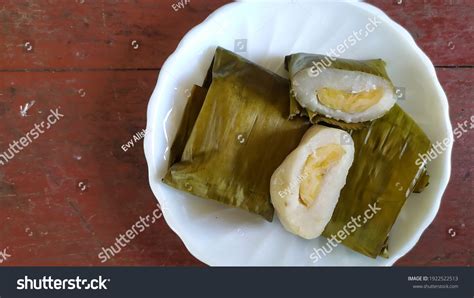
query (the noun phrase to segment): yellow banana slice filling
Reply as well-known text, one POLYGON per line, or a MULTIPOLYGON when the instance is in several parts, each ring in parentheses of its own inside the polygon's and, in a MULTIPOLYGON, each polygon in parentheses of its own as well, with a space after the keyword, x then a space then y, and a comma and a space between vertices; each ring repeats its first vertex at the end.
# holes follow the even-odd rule
POLYGON ((381 99, 384 93, 383 88, 377 88, 362 92, 352 93, 332 88, 322 88, 317 91, 318 100, 324 105, 332 109, 339 110, 348 113, 359 113, 364 111, 378 103, 381 99))
POLYGON ((341 145, 333 144, 328 144, 330 145, 323 146, 315 150, 306 160, 303 170, 303 179, 300 185, 299 194, 299 201, 307 207, 312 205, 320 193, 326 173, 341 160, 345 152, 341 145))

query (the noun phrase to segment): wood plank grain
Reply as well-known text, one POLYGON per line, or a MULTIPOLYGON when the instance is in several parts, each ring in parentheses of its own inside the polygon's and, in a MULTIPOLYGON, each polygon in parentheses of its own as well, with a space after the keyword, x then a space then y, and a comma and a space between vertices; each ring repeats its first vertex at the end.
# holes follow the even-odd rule
MULTIPOLYGON (((168 56, 173 52, 182 36, 217 8, 231 1, 225 0, 194 0, 176 12, 173 8, 174 1, 118 1, 111 4, 106 1, 47 1, 43 0, 25 1, 16 1, 10 0, 1 4, 0 19, 2 34, 0 34, 0 50, 4 59, 0 59, 0 69, 27 69, 32 70, 74 68, 159 68, 168 56)), ((433 61, 435 65, 474 65, 474 58, 471 54, 474 32, 473 26, 474 14, 473 6, 455 1, 450 5, 442 1, 433 2, 406 0, 400 6, 394 1, 371 0, 369 2, 383 9, 386 13, 412 33, 417 42, 433 61)))
MULTIPOLYGON (((0 77, 0 109, 5 125, 1 129, 0 152, 6 149, 11 141, 17 140, 46 117, 48 110, 59 107, 64 117, 8 163, 0 168, 1 177, 0 192, 0 221, 2 244, 8 246, 13 257, 9 260, 8 265, 101 265, 97 255, 103 247, 113 245, 116 237, 131 227, 140 217, 149 214, 155 207, 155 199, 149 189, 146 166, 141 145, 125 152, 120 147, 145 126, 146 104, 155 84, 156 72, 151 71, 95 72, 19 73, 13 78, 0 77), (19 106, 32 99, 36 100, 27 117, 20 117, 19 106), (81 192, 80 181, 86 185, 86 190, 81 192)), ((472 238, 473 222, 470 212, 472 208, 472 181, 471 170, 474 140, 467 134, 455 144, 452 179, 444 198, 439 215, 410 253, 399 261, 398 265, 472 265, 472 238), (453 238, 448 232, 451 227, 457 232, 453 238)), ((138 237, 106 265, 202 265, 186 251, 179 239, 161 219, 138 237)), ((443 69, 437 71, 450 99, 453 125, 472 116, 474 75, 469 69, 443 69)))
MULTIPOLYGON (((5 265, 101 265, 98 255, 102 248, 113 245, 116 237, 131 227, 141 216, 145 217, 156 208, 156 200, 149 189, 146 164, 141 140, 131 149, 125 152, 120 147, 146 126, 146 105, 156 82, 157 71, 98 72, 19 73, 12 77, 0 76, 0 108, 2 121, 5 125, 0 126, 0 153, 7 149, 9 143, 22 137, 38 123, 46 119, 49 110, 59 107, 64 117, 6 164, 0 167, 0 244, 6 247, 12 256, 5 265), (32 100, 36 101, 26 117, 20 117, 19 107, 32 100)), ((186 250, 177 236, 168 228, 162 218, 141 234, 106 265, 181 265, 200 264, 186 250)))
POLYGON ((99 1, 79 0, 73 1, 11 0, 0 3, 0 51, 4 59, 0 59, 0 69, 39 69, 74 68, 159 68, 167 57, 172 53, 185 33, 205 19, 214 10, 228 1, 220 0, 194 0, 177 10, 172 5, 179 1, 159 1, 153 0, 131 1, 99 1))
POLYGON ((411 33, 416 42, 421 48, 430 58, 434 64, 438 66, 449 65, 457 65, 474 66, 474 57, 472 54, 472 49, 474 45, 474 1, 470 0, 437 0, 433 1, 417 0, 369 0, 368 2, 383 10, 385 13, 411 33))

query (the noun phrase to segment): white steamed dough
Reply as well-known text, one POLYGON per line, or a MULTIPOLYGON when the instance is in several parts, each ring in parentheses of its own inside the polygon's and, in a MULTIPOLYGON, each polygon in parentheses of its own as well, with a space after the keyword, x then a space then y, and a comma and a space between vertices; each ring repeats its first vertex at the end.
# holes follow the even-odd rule
POLYGON ((349 123, 363 122, 373 120, 382 116, 393 107, 396 101, 396 96, 393 88, 390 82, 381 77, 368 73, 338 69, 325 69, 315 74, 311 72, 311 68, 306 68, 295 74, 292 80, 292 88, 297 100, 301 106, 324 116, 349 123))

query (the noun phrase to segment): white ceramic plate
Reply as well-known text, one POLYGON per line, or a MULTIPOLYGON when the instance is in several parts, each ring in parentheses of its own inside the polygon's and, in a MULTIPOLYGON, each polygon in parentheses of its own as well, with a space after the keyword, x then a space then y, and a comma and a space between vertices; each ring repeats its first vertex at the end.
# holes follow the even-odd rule
MULTIPOLYGON (((322 247, 326 242, 324 237, 310 241, 302 239, 285 231, 277 219, 270 223, 255 215, 209 200, 201 199, 175 190, 163 184, 161 179, 166 171, 170 144, 174 138, 189 91, 193 84, 201 84, 212 59, 215 48, 219 45, 233 51, 237 40, 247 39, 247 50, 239 54, 283 76, 287 76, 283 68, 283 56, 296 52, 325 53, 343 43, 354 31, 363 30, 375 15, 381 23, 376 28, 347 49, 341 57, 357 59, 383 58, 388 64, 388 72, 395 85, 406 89, 406 100, 400 100, 399 104, 412 116, 434 142, 448 138, 453 139, 446 97, 437 79, 434 67, 427 56, 420 50, 408 32, 389 18, 379 9, 364 3, 333 2, 299 3, 293 0, 292 3, 233 3, 220 8, 199 25, 186 34, 176 50, 168 59, 161 70, 157 85, 148 104, 145 144, 145 153, 149 169, 149 183, 163 209, 166 222, 177 233, 191 253, 206 264, 222 266, 226 265, 341 266, 390 266, 413 247, 435 216, 450 175, 451 146, 445 153, 429 164, 428 169, 431 176, 430 185, 423 193, 412 195, 403 208, 390 234, 390 258, 371 259, 341 245, 314 264, 309 257, 314 248, 322 247)), ((243 49, 243 42, 238 42, 238 49, 243 49)))

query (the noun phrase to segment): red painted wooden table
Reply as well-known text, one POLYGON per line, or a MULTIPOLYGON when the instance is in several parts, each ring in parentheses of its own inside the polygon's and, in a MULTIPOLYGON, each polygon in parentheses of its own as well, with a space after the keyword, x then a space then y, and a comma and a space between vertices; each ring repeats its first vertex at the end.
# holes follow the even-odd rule
MULTIPOLYGON (((156 201, 148 185, 147 169, 141 141, 125 152, 121 147, 146 126, 146 107, 162 65, 186 32, 206 18, 210 13, 229 1, 223 0, 194 0, 176 11, 172 0, 136 1, 93 1, 87 0, 63 1, 7 1, 0 1, 0 154, 8 149, 10 143, 23 137, 57 108, 64 115, 11 159, 0 166, 0 252, 7 257, 0 261, 0 265, 100 265, 98 253, 115 242, 115 237, 129 229, 138 219, 154 210, 156 201), (23 117, 20 112, 27 103, 31 106, 23 117)), ((372 0, 374 4, 410 31, 418 43, 436 65, 439 78, 448 96, 453 126, 470 118, 473 114, 474 82, 473 64, 474 4, 473 0, 414 0, 392 1, 372 0)), ((473 265, 473 181, 472 168, 474 143, 471 132, 467 132, 454 144, 452 176, 437 217, 423 235, 414 249, 399 261, 396 265, 473 265)), ((111 265, 201 265, 186 249, 176 234, 160 219, 143 232, 106 264, 111 265)))

